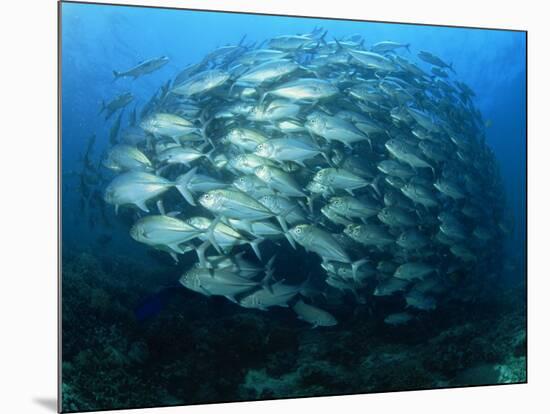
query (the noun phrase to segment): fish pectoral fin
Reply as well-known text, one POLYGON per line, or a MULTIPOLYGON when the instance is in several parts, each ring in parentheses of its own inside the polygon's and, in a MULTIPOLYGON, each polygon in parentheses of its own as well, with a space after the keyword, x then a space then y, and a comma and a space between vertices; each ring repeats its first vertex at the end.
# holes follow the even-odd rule
POLYGON ((314 210, 314 205, 315 197, 313 196, 308 196, 310 197, 306 197, 307 202, 308 210, 310 214, 313 214, 314 210))
POLYGON ((145 202, 145 200, 142 200, 135 203, 135 205, 141 210, 147 213, 151 212, 150 211, 146 205, 145 202))
POLYGON ((162 199, 158 199, 156 204, 159 211, 161 215, 166 215, 166 213, 162 199))
POLYGON ((175 218, 176 217, 182 213, 181 211, 172 211, 165 214, 165 215, 169 217, 175 218))
POLYGON ((197 249, 196 247, 196 251, 199 261, 199 266, 203 268, 208 268, 210 265, 206 259, 205 254, 205 253, 207 249, 211 244, 209 240, 205 240, 197 249))
POLYGON ((223 255, 223 251, 216 240, 215 239, 214 231, 216 226, 219 224, 222 219, 223 216, 217 216, 211 223, 208 228, 207 233, 208 240, 213 247, 214 245, 214 247, 220 255, 223 255))
POLYGON ((351 264, 352 268, 352 272, 353 278, 356 282, 357 280, 357 271, 360 267, 368 262, 368 260, 366 259, 361 259, 351 264))
MULTIPOLYGON (((215 152, 216 148, 212 148, 212 149, 203 155, 207 158, 214 168, 216 167, 216 164, 214 159, 212 156, 213 153, 215 152)), ((213 143, 210 143, 212 147, 214 147, 213 143)))
MULTIPOLYGON (((185 251, 181 249, 181 248, 177 243, 173 243, 173 244, 166 245, 176 253, 181 254, 185 254, 185 251)), ((177 260, 176 261, 177 263, 177 260)))
POLYGON ((239 303, 235 297, 230 295, 225 295, 225 299, 226 298, 230 301, 238 305, 239 305, 239 303))
POLYGON ((294 240, 291 235, 287 232, 284 232, 285 237, 293 249, 296 250, 296 245, 294 240))
POLYGON ((201 286, 200 288, 204 295, 208 296, 208 297, 212 296, 212 295, 208 290, 201 286))
POLYGON ((277 256, 277 254, 274 254, 269 260, 265 268, 266 272, 274 272, 273 265, 277 256))
MULTIPOLYGON (((266 272, 265 276, 262 279, 260 283, 262 287, 266 289, 271 293, 273 294, 273 286, 274 284, 272 283, 273 279, 272 278, 273 274, 269 272, 266 272)), ((274 283, 277 284, 278 282, 274 283)))
MULTIPOLYGON (((243 225, 245 231, 251 234, 255 234, 254 233, 252 229, 252 224, 249 220, 243 219, 239 222, 243 225)), ((226 221, 226 224, 230 225, 228 221, 226 221)))
POLYGON ((285 220, 283 215, 277 215, 276 218, 284 233, 288 232, 288 226, 285 220))
POLYGON ((256 239, 248 242, 254 252, 260 261, 262 261, 261 253, 259 248, 259 244, 266 239, 262 238, 258 238, 256 239))
MULTIPOLYGON (((217 268, 218 271, 222 271, 233 272, 235 268, 235 265, 232 263, 229 264, 225 266, 217 268)), ((213 275, 212 275, 213 277, 215 276, 213 275)))
POLYGON ((176 188, 187 202, 192 206, 196 206, 193 197, 191 193, 187 187, 191 179, 195 176, 197 167, 194 167, 186 173, 182 175, 177 178, 175 184, 174 184, 176 188))
POLYGON ((262 93, 260 98, 258 106, 260 107, 263 106, 263 103, 267 95, 270 94, 270 91, 269 91, 262 93))

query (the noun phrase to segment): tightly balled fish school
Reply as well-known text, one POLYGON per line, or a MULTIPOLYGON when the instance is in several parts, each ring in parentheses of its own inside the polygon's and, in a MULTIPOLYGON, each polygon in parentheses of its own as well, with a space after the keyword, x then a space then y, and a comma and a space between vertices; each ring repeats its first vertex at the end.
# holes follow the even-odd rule
MULTIPOLYGON (((385 315, 385 324, 405 324, 439 308, 465 290, 487 283, 501 271, 504 240, 511 230, 504 193, 495 156, 485 142, 483 118, 471 100, 475 93, 454 72, 452 65, 427 51, 411 52, 412 45, 386 41, 370 45, 359 35, 336 39, 320 27, 309 33, 278 36, 256 45, 244 42, 220 47, 184 69, 175 79, 170 79, 113 142, 102 163, 114 173, 104 193, 104 201, 117 209, 134 209, 137 215, 128 237, 171 255, 176 263, 184 255, 195 256, 195 264, 182 272, 174 267, 174 278, 184 287, 206 296, 223 296, 238 306, 266 311, 275 306, 286 307, 311 326, 329 327, 339 323, 333 312, 349 296, 357 304, 371 303, 389 296, 401 301, 401 311, 385 315), (291 275, 278 271, 277 263, 306 255, 314 266, 308 274, 291 275)), ((165 65, 167 58, 150 59, 131 68, 116 68, 115 77, 141 77, 165 65)), ((104 105, 109 117, 132 101, 130 92, 104 105)))

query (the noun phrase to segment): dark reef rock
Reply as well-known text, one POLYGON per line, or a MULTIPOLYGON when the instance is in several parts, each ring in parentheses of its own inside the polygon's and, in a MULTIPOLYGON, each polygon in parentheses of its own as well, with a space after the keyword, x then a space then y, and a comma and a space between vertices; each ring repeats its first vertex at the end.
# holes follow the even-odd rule
POLYGON ((339 326, 327 329, 312 329, 294 318, 288 309, 278 309, 269 313, 243 309, 225 301, 208 298, 182 289, 172 296, 158 314, 140 322, 134 315, 135 307, 162 286, 173 285, 174 267, 144 268, 117 258, 111 258, 106 262, 89 254, 65 255, 63 262, 63 346, 62 389, 64 411, 90 410, 273 398, 386 391, 476 384, 524 382, 526 369, 525 306, 522 289, 515 287, 501 288, 485 301, 449 303, 435 312, 423 314, 406 326, 393 327, 383 324, 374 304, 357 309, 354 313, 339 316, 342 322, 339 326))

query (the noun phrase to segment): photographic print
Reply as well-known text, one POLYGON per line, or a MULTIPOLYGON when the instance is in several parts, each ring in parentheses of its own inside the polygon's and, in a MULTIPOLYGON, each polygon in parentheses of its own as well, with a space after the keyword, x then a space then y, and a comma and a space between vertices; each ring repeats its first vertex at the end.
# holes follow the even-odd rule
POLYGON ((527 33, 523 31, 100 4, 60 2, 60 80, 60 411, 73 412, 429 389, 526 382, 526 71, 527 33))

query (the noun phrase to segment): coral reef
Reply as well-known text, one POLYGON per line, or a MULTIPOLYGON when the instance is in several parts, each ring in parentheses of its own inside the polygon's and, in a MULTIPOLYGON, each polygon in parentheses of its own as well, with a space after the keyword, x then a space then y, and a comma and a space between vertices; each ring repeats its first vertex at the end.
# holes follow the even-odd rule
POLYGON ((340 325, 326 329, 311 329, 281 308, 268 313, 240 308, 222 299, 208 298, 183 289, 176 289, 156 315, 139 322, 133 312, 144 298, 173 283, 174 269, 167 264, 143 267, 120 258, 102 258, 84 254, 65 254, 63 262, 63 315, 62 384, 63 412, 91 410, 275 398, 372 392, 481 384, 525 382, 526 376, 525 306, 522 286, 501 287, 484 301, 446 303, 444 309, 422 315, 407 325, 398 327, 386 326, 372 303, 339 316, 340 325))

